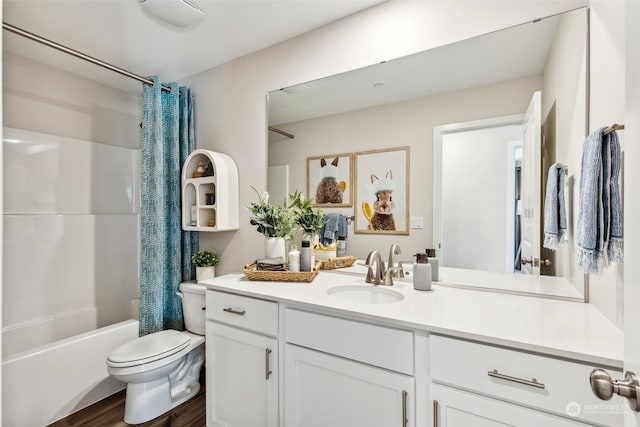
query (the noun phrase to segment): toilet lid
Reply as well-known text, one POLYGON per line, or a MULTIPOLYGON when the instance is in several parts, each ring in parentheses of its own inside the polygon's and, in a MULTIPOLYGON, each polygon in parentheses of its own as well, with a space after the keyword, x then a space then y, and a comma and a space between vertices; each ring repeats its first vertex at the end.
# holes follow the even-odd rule
POLYGON ((165 330, 144 336, 129 342, 117 348, 111 352, 108 358, 109 365, 115 367, 125 367, 134 366, 155 361, 172 355, 182 350, 188 346, 191 340, 187 334, 174 330, 165 330))

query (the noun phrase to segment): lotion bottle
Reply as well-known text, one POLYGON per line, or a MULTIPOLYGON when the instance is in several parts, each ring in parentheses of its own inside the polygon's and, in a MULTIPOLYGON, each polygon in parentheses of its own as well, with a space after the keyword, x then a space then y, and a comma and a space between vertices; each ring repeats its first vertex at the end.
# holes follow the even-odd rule
POLYGON ((299 272, 300 270, 300 261, 301 255, 300 251, 297 250, 297 246, 296 245, 292 245, 288 254, 288 270, 292 272, 299 272))
POLYGON ((426 249, 428 262, 431 266, 432 276, 432 281, 439 281, 439 261, 437 257, 436 258, 436 253, 435 249, 426 249))
MULTIPOLYGON (((431 266, 426 260, 426 256, 417 256, 417 260, 413 265, 413 286, 415 290, 424 291, 431 291, 432 273, 431 266)), ((417 255, 423 255, 422 253, 417 255)))

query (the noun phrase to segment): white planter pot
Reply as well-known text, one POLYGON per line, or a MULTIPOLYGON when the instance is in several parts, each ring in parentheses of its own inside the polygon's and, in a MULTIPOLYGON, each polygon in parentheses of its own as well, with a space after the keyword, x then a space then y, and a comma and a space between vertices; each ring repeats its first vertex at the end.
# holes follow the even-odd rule
POLYGON ((280 237, 267 237, 265 241, 265 258, 269 258, 282 257, 284 260, 286 255, 285 246, 285 240, 280 237))
POLYGON ((199 282, 203 280, 210 279, 215 277, 215 267, 209 266, 211 267, 196 267, 196 280, 199 282))
POLYGON ((302 241, 307 240, 311 241, 310 242, 311 247, 319 243, 319 237, 317 233, 307 233, 305 232, 302 236, 302 241))

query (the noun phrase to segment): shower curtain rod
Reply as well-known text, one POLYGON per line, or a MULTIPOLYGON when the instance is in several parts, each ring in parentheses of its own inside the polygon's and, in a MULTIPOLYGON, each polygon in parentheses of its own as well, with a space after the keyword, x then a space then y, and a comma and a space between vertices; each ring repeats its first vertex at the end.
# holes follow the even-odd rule
MULTIPOLYGON (((3 29, 47 46, 58 50, 94 64, 104 68, 134 79, 154 87, 154 82, 151 80, 121 68, 113 65, 80 52, 27 31, 7 23, 3 21, 3 29)), ((161 89, 167 92, 171 93, 171 88, 167 86, 161 85, 161 89)))

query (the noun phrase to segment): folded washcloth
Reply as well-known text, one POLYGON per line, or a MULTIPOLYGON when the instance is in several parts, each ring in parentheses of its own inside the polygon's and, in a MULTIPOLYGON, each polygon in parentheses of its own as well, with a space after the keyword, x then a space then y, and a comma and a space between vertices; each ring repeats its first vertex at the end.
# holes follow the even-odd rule
POLYGON ((564 167, 560 164, 556 163, 549 168, 546 189, 544 209, 544 238, 543 247, 556 251, 558 243, 565 241, 567 226, 565 205, 564 192, 565 174, 564 167))
POLYGON ((334 241, 340 236, 347 237, 348 227, 346 216, 337 213, 324 214, 325 224, 318 234, 320 243, 325 244, 329 244, 334 241))
POLYGON ((581 172, 579 191, 579 205, 576 240, 577 246, 577 269, 589 273, 596 273, 613 261, 621 263, 623 259, 623 250, 622 246, 623 230, 621 202, 618 181, 621 165, 621 152, 616 131, 604 135, 605 126, 590 134, 583 143, 583 148, 581 172))
POLYGON ((261 259, 257 261, 256 269, 262 271, 285 271, 285 265, 283 257, 277 257, 271 258, 261 259))

